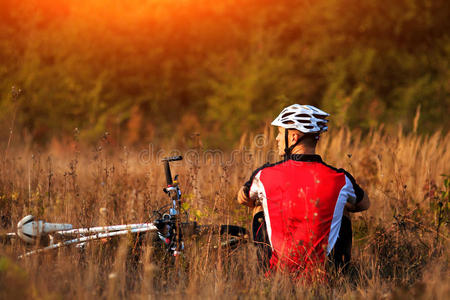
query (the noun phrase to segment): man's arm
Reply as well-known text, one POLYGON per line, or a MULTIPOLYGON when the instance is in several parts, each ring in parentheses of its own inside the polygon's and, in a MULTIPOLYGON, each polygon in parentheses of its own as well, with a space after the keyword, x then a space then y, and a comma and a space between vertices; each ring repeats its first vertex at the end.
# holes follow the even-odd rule
POLYGON ((350 204, 352 203, 347 202, 345 206, 346 210, 350 212, 359 212, 367 210, 370 206, 370 201, 368 196, 367 193, 364 193, 363 199, 359 202, 355 204, 350 204))
POLYGON ((245 186, 242 186, 238 193, 238 202, 243 205, 245 205, 252 208, 255 207, 255 201, 249 198, 251 197, 247 196, 249 192, 248 191, 249 188, 248 187, 244 185, 245 186))

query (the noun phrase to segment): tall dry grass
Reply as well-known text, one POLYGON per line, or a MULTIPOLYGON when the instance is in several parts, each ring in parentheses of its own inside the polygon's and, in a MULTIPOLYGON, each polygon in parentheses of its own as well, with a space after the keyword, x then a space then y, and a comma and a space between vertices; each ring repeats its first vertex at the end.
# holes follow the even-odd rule
MULTIPOLYGON (((354 241, 352 263, 347 274, 330 271, 330 278, 326 284, 304 284, 279 274, 267 278, 257 270, 255 251, 251 243, 246 244, 230 253, 215 249, 215 242, 186 240, 185 254, 174 262, 166 258, 152 242, 145 242, 138 248, 142 251, 138 262, 130 266, 129 255, 136 245, 136 240, 130 237, 108 242, 94 242, 83 251, 68 248, 20 260, 16 257, 27 249, 20 241, 2 242, 0 250, 0 299, 23 297, 56 299, 65 298, 135 298, 150 299, 170 296, 177 298, 364 298, 391 298, 444 299, 450 294, 448 263, 448 189, 441 174, 450 174, 450 134, 438 132, 426 137, 413 134, 389 134, 377 129, 364 136, 360 132, 341 129, 325 134, 319 144, 318 151, 327 163, 349 170, 369 194, 372 205, 367 212, 356 214, 352 218, 354 241)), ((95 147, 80 146, 75 138, 70 144, 54 146, 45 151, 33 151, 28 145, 10 150, 1 162, 0 179, 0 199, 1 233, 14 231, 16 222, 29 213, 49 221, 71 223, 76 226, 145 222, 153 211, 168 201, 161 189, 164 185, 163 166, 155 159, 164 155, 164 150, 173 150, 173 144, 151 151, 149 147, 126 149, 111 145, 106 134, 95 147)), ((201 223, 235 224, 250 228, 251 212, 235 203, 236 192, 255 168, 268 160, 275 160, 272 128, 267 128, 262 135, 243 136, 238 150, 226 153, 202 149, 198 140, 196 148, 179 150, 187 156, 183 162, 173 163, 173 172, 179 174, 185 202, 189 204, 190 218, 201 223)))

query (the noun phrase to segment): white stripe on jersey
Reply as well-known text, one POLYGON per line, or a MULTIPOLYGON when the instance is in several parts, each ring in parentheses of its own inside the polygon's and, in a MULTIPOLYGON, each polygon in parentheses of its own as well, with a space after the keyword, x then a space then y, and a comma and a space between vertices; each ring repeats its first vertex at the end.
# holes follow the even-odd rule
POLYGON ((272 236, 272 232, 270 220, 268 207, 267 202, 267 198, 264 186, 260 179, 261 171, 263 170, 260 170, 255 176, 253 180, 252 184, 250 188, 249 195, 251 199, 258 199, 262 202, 262 206, 264 211, 264 217, 265 219, 268 236, 272 248, 273 250, 273 246, 271 238, 272 236))
POLYGON ((327 255, 330 253, 334 246, 339 235, 341 225, 341 221, 343 216, 344 207, 347 201, 356 199, 355 191, 352 183, 349 178, 345 174, 345 179, 346 183, 342 188, 340 192, 336 203, 332 221, 330 228, 330 231, 327 248, 327 255))

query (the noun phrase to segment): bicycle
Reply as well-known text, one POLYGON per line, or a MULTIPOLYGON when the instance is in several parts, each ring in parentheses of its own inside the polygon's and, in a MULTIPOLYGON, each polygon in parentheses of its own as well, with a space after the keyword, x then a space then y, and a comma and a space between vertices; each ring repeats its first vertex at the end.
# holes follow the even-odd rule
POLYGON ((182 220, 182 208, 181 201, 182 195, 178 181, 178 174, 173 179, 171 173, 170 162, 182 160, 182 156, 163 158, 167 186, 162 189, 172 202, 154 211, 151 218, 156 217, 152 222, 147 223, 127 224, 81 228, 75 228, 70 224, 49 223, 42 220, 36 220, 30 214, 18 222, 17 233, 7 233, 8 238, 18 237, 23 241, 29 244, 35 244, 39 241, 45 240, 48 245, 42 248, 29 251, 18 257, 23 258, 39 253, 72 245, 76 245, 80 249, 86 247, 86 242, 102 239, 107 239, 129 234, 136 234, 139 242, 143 243, 141 233, 154 232, 160 244, 164 245, 165 252, 172 256, 177 256, 183 253, 185 247, 183 238, 201 236, 208 232, 221 238, 219 247, 232 249, 248 241, 248 234, 245 228, 233 225, 200 225, 194 221, 189 221, 188 212, 184 211, 185 221, 182 220))

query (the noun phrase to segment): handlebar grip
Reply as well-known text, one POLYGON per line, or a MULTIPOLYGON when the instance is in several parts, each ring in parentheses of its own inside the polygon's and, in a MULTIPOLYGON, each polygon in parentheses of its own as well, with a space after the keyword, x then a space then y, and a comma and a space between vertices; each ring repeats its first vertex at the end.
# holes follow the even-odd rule
POLYGON ((182 160, 184 158, 181 156, 176 156, 172 157, 167 157, 162 159, 162 161, 167 162, 182 160))

